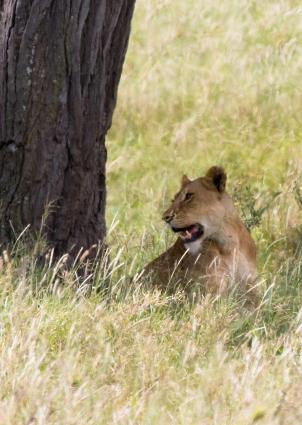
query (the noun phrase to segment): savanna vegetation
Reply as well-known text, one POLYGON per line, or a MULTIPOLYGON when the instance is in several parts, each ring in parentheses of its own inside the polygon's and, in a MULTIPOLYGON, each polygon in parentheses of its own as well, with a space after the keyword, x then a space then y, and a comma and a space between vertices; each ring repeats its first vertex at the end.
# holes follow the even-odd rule
POLYGON ((64 271, 64 256, 57 262, 49 252, 47 263, 40 262, 38 254, 45 242, 38 234, 31 250, 25 243, 26 229, 10 252, 1 256, 0 369, 0 424, 156 424, 245 425, 257 423, 268 425, 300 425, 302 420, 300 396, 302 388, 302 251, 301 109, 302 41, 302 9, 298 0, 266 1, 137 0, 131 39, 119 92, 118 106, 107 142, 109 157, 107 168, 108 184, 107 217, 109 256, 96 263, 93 272, 79 282, 77 271, 83 259, 80 254, 71 271, 64 271), (218 299, 186 297, 181 291, 173 295, 166 295, 140 285, 139 278, 130 285, 129 278, 169 245, 174 237, 161 222, 161 213, 178 187, 182 172, 196 178, 213 164, 223 165, 228 173, 228 190, 235 198, 244 219, 257 243, 261 303, 255 311, 247 310, 236 293, 218 299))

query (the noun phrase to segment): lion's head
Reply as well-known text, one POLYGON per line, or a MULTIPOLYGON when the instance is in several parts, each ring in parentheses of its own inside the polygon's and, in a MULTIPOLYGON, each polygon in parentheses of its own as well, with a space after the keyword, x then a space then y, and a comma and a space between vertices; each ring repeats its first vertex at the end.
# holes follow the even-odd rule
POLYGON ((210 238, 213 235, 218 233, 222 228, 225 217, 232 211, 234 211, 230 197, 225 192, 226 178, 226 174, 223 168, 215 166, 209 169, 204 177, 198 178, 192 181, 185 174, 182 179, 180 191, 176 193, 170 207, 163 213, 163 220, 170 226, 173 231, 177 233, 184 242, 187 248, 191 248, 206 238, 210 238))

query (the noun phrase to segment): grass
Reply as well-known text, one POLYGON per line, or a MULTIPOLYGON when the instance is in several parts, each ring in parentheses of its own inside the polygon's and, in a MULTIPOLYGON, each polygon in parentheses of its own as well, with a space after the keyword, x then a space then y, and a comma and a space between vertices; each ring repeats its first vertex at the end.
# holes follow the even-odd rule
POLYGON ((0 423, 11 425, 28 424, 119 424, 300 425, 302 420, 301 393, 302 272, 301 243, 302 238, 301 215, 301 135, 302 10, 298 1, 266 1, 137 0, 131 40, 120 86, 118 103, 108 141, 108 240, 111 246, 110 267, 105 271, 97 267, 81 286, 77 286, 77 265, 68 273, 49 256, 49 263, 42 267, 19 239, 12 258, 3 254, 0 264, 0 423), (127 278, 163 250, 173 239, 160 221, 161 213, 178 186, 182 172, 196 178, 213 164, 224 165, 228 174, 228 190, 233 194, 245 220, 250 226, 258 247, 258 267, 261 280, 262 304, 256 311, 250 313, 234 295, 216 300, 208 297, 193 303, 180 293, 168 296, 138 286, 130 287, 127 278), (94 290, 88 292, 91 282, 94 290))

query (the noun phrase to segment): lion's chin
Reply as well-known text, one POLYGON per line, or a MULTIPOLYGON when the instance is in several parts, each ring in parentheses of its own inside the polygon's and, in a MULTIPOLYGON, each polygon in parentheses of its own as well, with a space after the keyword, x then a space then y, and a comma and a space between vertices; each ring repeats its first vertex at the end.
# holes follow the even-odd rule
POLYGON ((179 233, 180 238, 187 244, 188 243, 194 242, 200 238, 204 235, 204 228, 201 224, 197 223, 192 225, 185 227, 180 228, 172 226, 172 230, 177 233, 179 233))

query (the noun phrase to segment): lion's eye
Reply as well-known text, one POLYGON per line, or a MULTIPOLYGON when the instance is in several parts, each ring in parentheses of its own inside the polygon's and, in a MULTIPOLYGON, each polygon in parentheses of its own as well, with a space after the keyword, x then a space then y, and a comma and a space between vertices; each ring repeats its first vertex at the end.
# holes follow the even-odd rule
POLYGON ((193 193, 188 193, 190 192, 186 193, 185 198, 186 201, 191 200, 193 196, 193 193))

